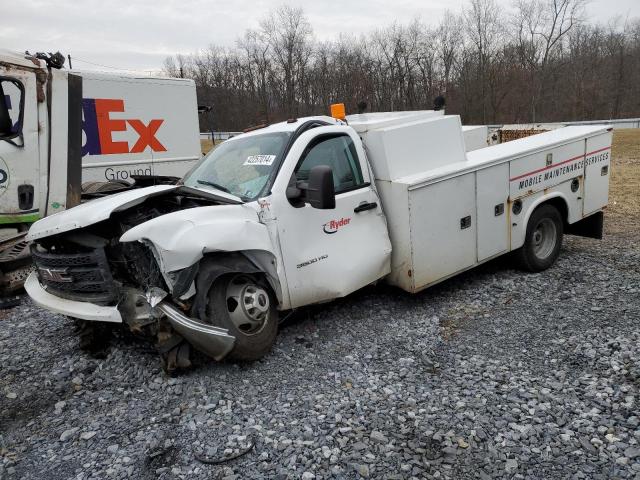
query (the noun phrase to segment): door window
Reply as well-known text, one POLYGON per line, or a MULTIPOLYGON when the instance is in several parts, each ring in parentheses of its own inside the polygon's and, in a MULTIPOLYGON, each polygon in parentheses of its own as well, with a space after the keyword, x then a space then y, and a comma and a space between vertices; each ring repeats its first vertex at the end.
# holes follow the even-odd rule
POLYGON ((359 188, 365 185, 355 146, 351 138, 347 135, 339 135, 335 136, 322 136, 313 140, 304 151, 295 173, 297 181, 308 181, 310 171, 314 166, 325 165, 331 167, 333 173, 335 194, 359 188))
POLYGON ((21 129, 24 101, 24 87, 18 80, 7 77, 0 77, 0 139, 10 139, 19 136, 21 129))

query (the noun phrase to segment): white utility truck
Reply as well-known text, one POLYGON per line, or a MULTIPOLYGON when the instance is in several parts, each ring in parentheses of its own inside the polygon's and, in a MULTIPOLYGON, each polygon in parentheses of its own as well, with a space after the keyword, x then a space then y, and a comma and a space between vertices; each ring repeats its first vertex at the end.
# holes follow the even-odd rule
POLYGON ((527 270, 540 271, 554 264, 565 232, 601 238, 603 217, 602 209, 607 206, 611 133, 605 126, 570 127, 467 153, 459 117, 431 111, 359 114, 345 117, 338 111, 334 116, 293 119, 233 137, 206 156, 178 185, 148 187, 102 198, 36 222, 28 232, 37 268, 24 285, 35 302, 46 309, 89 322, 123 322, 134 330, 155 332, 174 363, 180 365, 182 338, 214 358, 255 359, 267 354, 276 336, 279 311, 329 301, 381 280, 413 293, 513 250, 527 270))
POLYGON ((0 51, 0 270, 5 273, 0 279, 0 289, 11 290, 20 285, 30 268, 28 245, 24 238, 27 229, 34 221, 78 204, 83 194, 95 196, 111 191, 129 188, 137 178, 139 185, 177 181, 201 158, 195 85, 192 80, 142 77, 61 69, 64 58, 61 54, 37 56, 0 51))

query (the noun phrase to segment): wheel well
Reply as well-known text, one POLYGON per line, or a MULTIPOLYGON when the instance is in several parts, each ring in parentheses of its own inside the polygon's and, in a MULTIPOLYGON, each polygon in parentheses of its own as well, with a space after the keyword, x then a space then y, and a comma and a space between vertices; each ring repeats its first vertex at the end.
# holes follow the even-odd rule
MULTIPOLYGON (((203 318, 208 299, 209 291, 214 282, 220 277, 229 274, 237 273, 256 274, 263 275, 275 293, 275 288, 270 279, 269 275, 262 269, 254 264, 241 252, 227 252, 225 253, 214 253, 205 255, 199 265, 199 269, 196 279, 196 297, 192 309, 199 318, 203 318)), ((277 297, 275 301, 280 301, 277 297)))
POLYGON ((568 207, 565 200, 561 197, 555 197, 542 202, 534 208, 534 211, 544 205, 551 205, 555 207, 559 212, 563 221, 563 229, 566 230, 568 226, 568 207))

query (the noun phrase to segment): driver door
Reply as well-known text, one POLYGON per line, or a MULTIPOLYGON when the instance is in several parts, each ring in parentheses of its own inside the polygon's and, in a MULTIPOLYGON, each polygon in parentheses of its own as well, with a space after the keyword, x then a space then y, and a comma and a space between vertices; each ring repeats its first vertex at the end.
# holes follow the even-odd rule
POLYGON ((0 99, 5 115, 8 111, 8 116, 3 123, 9 122, 9 131, 3 132, 3 138, 0 142, 0 221, 13 224, 32 222, 38 219, 40 215, 39 205, 40 199, 39 129, 46 130, 46 121, 39 125, 36 86, 36 77, 34 72, 14 69, 9 71, 0 68, 0 99))
MULTIPOLYGON (((336 196, 334 209, 317 209, 306 203, 301 206, 295 206, 282 194, 277 196, 277 216, 278 234, 282 250, 284 265, 292 307, 325 301, 344 296, 377 280, 388 273, 391 248, 385 220, 378 195, 373 187, 359 138, 344 127, 321 127, 303 135, 314 134, 310 140, 302 137, 295 143, 305 142, 294 170, 297 181, 306 181, 312 166, 327 165, 332 169, 336 196)), ((290 155, 295 154, 296 149, 292 149, 290 155)))

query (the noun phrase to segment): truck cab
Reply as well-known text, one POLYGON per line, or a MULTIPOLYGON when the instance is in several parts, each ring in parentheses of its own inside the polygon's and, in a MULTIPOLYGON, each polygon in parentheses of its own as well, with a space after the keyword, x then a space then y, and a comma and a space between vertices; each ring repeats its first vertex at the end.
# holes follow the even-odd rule
MULTIPOLYGON (((264 171, 262 191, 258 204, 262 220, 287 256, 280 255, 282 276, 286 281, 283 302, 286 309, 333 299, 347 294, 379 279, 388 273, 391 247, 382 206, 363 145, 355 131, 347 125, 338 125, 334 119, 328 117, 301 121, 290 124, 293 128, 282 137, 282 154, 273 156, 269 147, 260 153, 264 171), (289 142, 286 159, 281 157, 289 142)), ((248 147, 240 147, 236 168, 248 162, 256 140, 283 133, 270 133, 268 128, 253 133, 236 142, 221 146, 229 148, 246 143, 248 147)), ((217 174, 211 170, 213 164, 203 162, 196 174, 206 177, 217 174)), ((242 187, 236 193, 243 196, 242 187)))
POLYGON ((39 78, 42 83, 42 73, 32 63, 22 59, 10 68, 0 66, 0 141, 0 194, 0 213, 3 224, 16 224, 32 221, 39 218, 37 214, 41 207, 42 195, 34 184, 38 179, 42 167, 39 163, 38 151, 41 146, 39 140, 40 128, 47 130, 46 123, 39 125, 39 119, 42 115, 46 119, 46 111, 38 105, 38 88, 43 88, 36 75, 40 72, 39 78), (17 169, 16 166, 21 164, 22 168, 17 169))
POLYGON ((88 198, 135 186, 134 177, 150 184, 177 180, 198 161, 200 152, 195 84, 192 80, 161 78, 139 78, 126 75, 63 69, 64 59, 63 55, 23 54, 0 50, 0 272, 0 293, 18 289, 30 270, 29 246, 24 237, 30 225, 39 219, 77 205, 88 198))
POLYGON ((380 280, 414 293, 514 249, 529 270, 540 271, 551 266, 559 254, 563 231, 601 236, 601 210, 606 204, 611 133, 604 127, 569 128, 503 145, 468 151, 459 117, 428 110, 295 119, 238 135, 211 151, 177 185, 149 187, 96 200, 36 222, 28 234, 37 268, 24 285, 33 300, 47 309, 89 322, 125 323, 134 330, 144 330, 168 343, 169 364, 178 365, 183 341, 217 359, 253 360, 266 355, 275 340, 279 312, 336 299, 380 280))

